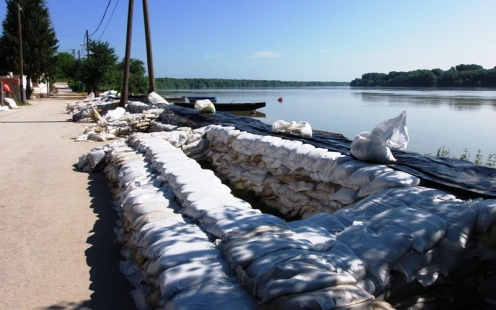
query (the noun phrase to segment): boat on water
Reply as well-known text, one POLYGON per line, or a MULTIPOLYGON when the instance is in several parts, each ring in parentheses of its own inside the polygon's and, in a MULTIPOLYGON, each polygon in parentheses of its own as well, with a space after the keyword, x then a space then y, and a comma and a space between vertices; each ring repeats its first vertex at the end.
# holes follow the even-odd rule
POLYGON ((198 100, 204 100, 208 99, 209 100, 213 103, 216 103, 217 101, 216 97, 208 96, 189 96, 187 97, 190 103, 194 103, 198 100))
MULTIPOLYGON (((266 106, 266 102, 260 102, 238 103, 217 103, 212 101, 214 104, 216 111, 253 111, 257 109, 262 108, 266 106)), ((195 103, 193 102, 183 103, 185 102, 175 102, 174 105, 176 105, 188 108, 195 108, 195 103)))

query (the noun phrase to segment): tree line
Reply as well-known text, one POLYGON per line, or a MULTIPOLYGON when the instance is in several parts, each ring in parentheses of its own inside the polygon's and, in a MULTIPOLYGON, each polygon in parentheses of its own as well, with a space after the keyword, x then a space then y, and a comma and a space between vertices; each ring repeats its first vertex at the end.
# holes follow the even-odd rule
POLYGON ((363 74, 361 78, 354 79, 349 86, 360 87, 486 87, 491 88, 496 87, 496 67, 489 69, 484 69, 482 66, 474 64, 460 64, 445 71, 438 68, 430 70, 422 69, 405 72, 401 72, 393 71, 387 74, 383 73, 369 73, 363 74))
POLYGON ((273 88, 296 87, 310 87, 333 86, 348 86, 349 82, 330 82, 308 81, 291 81, 269 80, 232 79, 206 78, 169 78, 165 77, 163 78, 155 78, 155 84, 157 89, 207 89, 230 88, 273 88))

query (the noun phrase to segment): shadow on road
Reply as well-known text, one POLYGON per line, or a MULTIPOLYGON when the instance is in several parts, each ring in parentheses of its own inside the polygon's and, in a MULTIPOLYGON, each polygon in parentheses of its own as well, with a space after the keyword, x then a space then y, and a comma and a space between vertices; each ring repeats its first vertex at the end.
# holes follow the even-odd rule
POLYGON ((92 246, 86 250, 87 263, 90 268, 90 278, 91 282, 90 289, 94 292, 91 296, 91 309, 136 309, 131 293, 134 287, 125 277, 121 272, 119 268, 119 262, 124 259, 121 255, 119 246, 114 242, 115 238, 114 230, 118 217, 111 204, 111 195, 108 189, 106 177, 102 172, 88 173, 88 189, 92 198, 91 207, 98 217, 92 230, 93 234, 87 239, 87 243, 92 246))
POLYGON ((80 310, 86 309, 99 310, 117 309, 122 310, 135 310, 136 308, 131 292, 135 288, 125 277, 120 271, 118 263, 124 259, 121 255, 119 246, 114 242, 115 238, 114 230, 118 217, 111 204, 111 195, 108 189, 105 175, 101 172, 88 173, 88 190, 92 198, 90 206, 98 218, 95 223, 91 232, 94 233, 86 240, 90 247, 85 251, 87 263, 90 268, 90 279, 91 283, 89 289, 93 291, 91 299, 81 302, 62 302, 42 309, 53 310, 63 309, 80 310))

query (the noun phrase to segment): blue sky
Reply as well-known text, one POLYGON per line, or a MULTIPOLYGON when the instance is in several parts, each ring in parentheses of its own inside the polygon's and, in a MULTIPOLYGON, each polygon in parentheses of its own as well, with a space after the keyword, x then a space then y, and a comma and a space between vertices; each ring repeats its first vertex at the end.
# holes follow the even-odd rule
MULTIPOLYGON (((496 24, 493 20, 496 4, 494 0, 237 0, 148 0, 151 25, 155 77, 195 78, 267 79, 309 81, 350 81, 368 72, 384 72, 440 68, 444 70, 459 64, 478 64, 487 69, 496 67, 496 24)), ((124 55, 127 20, 128 0, 111 0, 105 18, 101 21, 110 0, 47 0, 46 2, 59 42, 59 49, 63 52, 81 51, 86 29, 94 40, 107 41, 121 59, 124 55)), ((146 61, 142 0, 135 0, 131 57, 146 61)), ((5 1, 0 6, 0 18, 5 18, 5 1)))

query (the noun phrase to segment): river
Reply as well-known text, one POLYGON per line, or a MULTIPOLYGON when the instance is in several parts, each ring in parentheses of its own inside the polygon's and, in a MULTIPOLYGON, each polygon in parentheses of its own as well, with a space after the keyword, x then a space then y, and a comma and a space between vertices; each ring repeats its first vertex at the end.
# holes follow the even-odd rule
POLYGON ((490 154, 496 154, 496 90, 478 89, 440 89, 380 88, 322 87, 309 88, 245 89, 183 90, 159 90, 160 95, 211 96, 217 97, 217 102, 251 102, 266 101, 267 107, 257 110, 263 114, 257 119, 269 125, 278 120, 293 121, 306 121, 315 129, 340 133, 352 140, 357 133, 371 130, 382 121, 395 117, 403 111, 407 112, 407 126, 410 138, 407 150, 425 154, 436 154, 439 148, 443 148, 453 156, 458 158, 467 150, 472 161, 479 150, 485 163, 490 154), (283 98, 282 102, 278 102, 278 98, 283 98))

